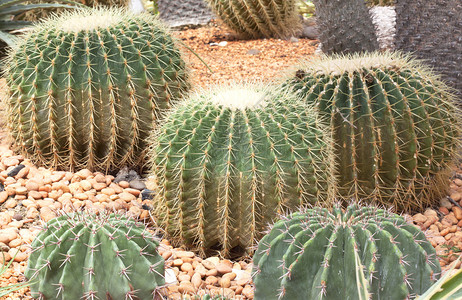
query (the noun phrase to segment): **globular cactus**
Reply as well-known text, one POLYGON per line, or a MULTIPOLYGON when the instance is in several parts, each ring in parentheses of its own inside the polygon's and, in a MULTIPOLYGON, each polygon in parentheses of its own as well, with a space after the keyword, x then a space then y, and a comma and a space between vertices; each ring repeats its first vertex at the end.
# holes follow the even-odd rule
POLYGON ((206 0, 209 4, 217 16, 228 26, 237 33, 241 35, 245 38, 269 38, 273 37, 280 38, 287 38, 292 36, 298 32, 301 27, 301 20, 297 11, 296 0, 237 0, 206 0))
POLYGON ((342 54, 353 53, 358 53, 368 51, 374 51, 379 49, 379 44, 371 16, 364 0, 312 0, 315 6, 318 26, 320 34, 319 38, 322 45, 321 48, 324 53, 329 54, 344 53, 342 54))
POLYGON ((449 183, 447 177, 448 167, 456 156, 459 132, 453 98, 444 84, 426 68, 405 55, 388 53, 373 53, 362 55, 328 57, 300 66, 296 72, 286 83, 300 93, 308 105, 313 105, 330 127, 335 144, 340 196, 347 200, 352 198, 369 200, 394 206, 401 210, 421 209, 431 204, 445 193, 449 183))
POLYGON ((63 215, 49 221, 32 243, 33 252, 30 256, 25 274, 26 278, 31 279, 30 287, 32 296, 39 299, 59 299, 63 300, 88 299, 152 299, 156 288, 164 284, 164 261, 157 251, 159 243, 152 233, 148 232, 144 225, 120 215, 104 213, 96 214, 77 212, 69 215, 63 215))
POLYGON ((154 128, 160 111, 170 108, 172 102, 179 98, 188 87, 186 67, 175 41, 161 23, 153 16, 146 13, 136 15, 121 9, 105 9, 99 8, 67 13, 40 23, 20 41, 16 48, 9 54, 6 76, 9 90, 8 109, 9 128, 17 150, 37 163, 49 167, 71 170, 85 168, 104 171, 115 169, 125 165, 135 167, 140 164, 144 157, 147 137, 154 128))
POLYGON ((170 26, 175 27, 190 25, 197 25, 206 24, 212 20, 213 15, 205 0, 185 0, 179 1, 161 0, 157 0, 156 4, 158 9, 160 19, 162 20, 170 26))
POLYGON ((293 214, 277 222, 271 230, 260 242, 253 259, 254 269, 255 299, 370 299, 408 299, 422 293, 430 287, 441 271, 435 250, 420 229, 406 222, 403 217, 375 207, 362 207, 352 204, 344 211, 337 206, 331 211, 324 208, 315 208, 293 214))
POLYGON ((320 125, 316 116, 306 108, 302 102, 289 92, 256 85, 237 85, 232 87, 216 88, 202 94, 193 95, 170 113, 155 136, 151 155, 153 176, 158 187, 158 194, 155 203, 154 213, 159 223, 172 238, 174 243, 180 243, 203 252, 210 250, 221 250, 224 256, 240 249, 250 252, 255 240, 260 237, 268 222, 272 222, 278 214, 305 204, 321 203, 327 205, 333 195, 331 145, 326 128, 320 125))

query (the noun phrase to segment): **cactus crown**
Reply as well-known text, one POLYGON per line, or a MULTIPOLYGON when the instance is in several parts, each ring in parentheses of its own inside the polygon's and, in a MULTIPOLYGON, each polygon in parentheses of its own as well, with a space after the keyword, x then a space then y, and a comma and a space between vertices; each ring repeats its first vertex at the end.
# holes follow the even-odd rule
POLYGON ((250 252, 255 239, 260 237, 263 230, 278 214, 305 204, 319 202, 325 204, 333 197, 331 145, 325 128, 319 124, 317 117, 294 95, 286 90, 277 90, 265 86, 248 84, 214 89, 193 95, 170 112, 154 136, 151 152, 152 171, 159 189, 155 213, 161 224, 176 242, 204 251, 215 249, 226 255, 235 247, 250 252))
POLYGON ((438 277, 441 270, 435 254, 435 250, 420 229, 406 222, 404 218, 385 210, 374 207, 361 207, 357 205, 350 205, 344 212, 338 205, 331 211, 321 208, 314 208, 292 214, 277 222, 271 230, 260 242, 253 259, 254 269, 255 299, 403 299, 420 294, 431 286, 433 279, 438 277))
POLYGON ((159 243, 152 233, 143 225, 123 216, 101 212, 98 215, 84 212, 76 212, 53 219, 44 225, 44 229, 34 240, 25 276, 34 282, 30 285, 32 296, 42 299, 129 299, 135 297, 139 299, 152 299, 155 288, 164 284, 164 259, 156 252, 159 243))
POLYGON ((399 53, 371 53, 345 56, 326 57, 300 66, 285 83, 293 87, 309 105, 313 105, 320 114, 324 122, 330 126, 338 160, 338 175, 341 197, 348 199, 354 198, 392 205, 401 210, 421 209, 445 193, 448 186, 447 175, 449 167, 457 153, 459 129, 457 123, 457 110, 454 104, 454 97, 445 85, 421 63, 399 53))
POLYGON ((160 111, 170 108, 172 102, 178 100, 189 86, 187 68, 180 51, 166 28, 153 16, 147 13, 134 14, 122 9, 97 8, 68 12, 39 23, 21 39, 17 46, 8 54, 6 76, 10 95, 8 100, 9 128, 16 148, 36 163, 60 169, 77 169, 86 168, 106 172, 127 165, 133 167, 141 166, 144 158, 147 136, 155 127, 160 111))

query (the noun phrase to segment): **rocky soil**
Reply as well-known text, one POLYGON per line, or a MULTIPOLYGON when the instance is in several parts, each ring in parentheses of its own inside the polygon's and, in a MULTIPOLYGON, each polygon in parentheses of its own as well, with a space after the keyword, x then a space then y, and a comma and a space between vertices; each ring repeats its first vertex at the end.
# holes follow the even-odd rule
MULTIPOLYGON (((141 190, 145 187, 144 183, 133 174, 120 177, 82 170, 74 173, 58 171, 35 166, 27 159, 12 152, 6 138, 4 120, 0 118, 0 250, 7 262, 14 256, 14 262, 11 267, 0 280, 0 286, 7 286, 24 280, 23 274, 30 251, 29 245, 38 232, 40 223, 56 217, 58 210, 70 211, 74 209, 105 209, 126 213, 142 221, 151 222, 149 211, 145 209, 152 204, 147 200, 142 200, 141 190)), ((242 41, 236 40, 233 35, 217 24, 197 29, 190 29, 175 33, 181 39, 208 63, 215 73, 210 73, 206 68, 191 52, 187 52, 194 74, 194 80, 201 86, 244 79, 251 80, 271 80, 276 77, 285 69, 299 60, 312 56, 318 42, 306 39, 242 41)), ((197 256, 192 252, 172 247, 167 240, 163 240, 159 249, 160 254, 166 259, 166 287, 159 291, 159 298, 178 299, 183 295, 187 298, 207 292, 213 295, 221 294, 236 299, 253 299, 253 288, 251 280, 251 262, 249 257, 239 261, 232 261, 215 256, 206 258, 197 256)), ((447 198, 423 211, 407 216, 408 220, 425 231, 432 244, 436 248, 440 263, 445 271, 458 256, 462 248, 462 165, 454 167, 453 177, 449 178, 451 189, 447 198)), ((30 299, 28 287, 2 299, 30 299)), ((0 252, 0 263, 4 260, 0 252)))

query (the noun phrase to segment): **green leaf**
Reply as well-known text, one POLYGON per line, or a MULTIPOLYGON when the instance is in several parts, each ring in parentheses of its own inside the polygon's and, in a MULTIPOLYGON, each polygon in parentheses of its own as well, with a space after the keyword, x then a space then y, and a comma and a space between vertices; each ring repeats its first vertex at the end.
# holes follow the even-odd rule
POLYGON ((12 35, 8 33, 1 31, 0 32, 0 40, 3 40, 7 45, 11 47, 14 46, 15 42, 15 37, 12 35))
POLYGON ((455 273, 451 275, 452 271, 454 270, 455 266, 461 259, 460 256, 453 264, 451 268, 447 271, 443 277, 442 277, 422 295, 417 297, 417 300, 444 300, 461 299, 462 295, 462 269, 460 269, 455 273))
POLYGON ((3 15, 14 15, 34 9, 42 8, 76 8, 73 6, 65 4, 53 3, 45 3, 43 4, 36 4, 20 5, 16 5, 0 10, 0 16, 3 15))
POLYGON ((11 21, 0 20, 0 30, 3 31, 7 31, 21 29, 32 24, 32 22, 26 21, 19 21, 15 20, 11 21))

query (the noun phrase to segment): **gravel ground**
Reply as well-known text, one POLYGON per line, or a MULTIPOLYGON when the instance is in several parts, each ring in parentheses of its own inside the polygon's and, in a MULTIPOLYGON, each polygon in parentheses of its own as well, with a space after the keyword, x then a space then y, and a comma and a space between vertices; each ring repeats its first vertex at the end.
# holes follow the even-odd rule
MULTIPOLYGON (((47 221, 56 216, 55 211, 59 209, 70 211, 72 207, 106 209, 127 213, 140 220, 150 220, 149 212, 143 209, 143 204, 151 204, 146 200, 141 200, 140 191, 143 187, 141 180, 118 181, 113 176, 82 170, 76 173, 56 171, 35 166, 28 160, 10 150, 6 138, 3 114, 0 114, 0 182, 5 187, 0 193, 0 250, 4 253, 7 260, 16 254, 15 262, 0 280, 0 287, 21 282, 30 250, 28 246, 38 232, 37 226, 41 220, 47 221), (24 166, 16 175, 13 171, 17 171, 20 164, 24 166)), ((311 57, 317 45, 317 41, 301 39, 283 40, 271 39, 252 41, 238 41, 225 29, 215 23, 210 26, 174 33, 204 59, 215 73, 210 73, 206 68, 191 52, 187 53, 193 70, 196 83, 201 86, 244 79, 251 80, 271 80, 279 75, 281 71, 301 59, 311 57)), ((221 294, 238 299, 253 299, 253 288, 251 280, 251 266, 249 257, 238 262, 217 257, 202 258, 184 249, 173 248, 167 240, 162 240, 159 251, 166 260, 166 277, 168 284, 160 293, 170 299, 179 299, 181 295, 203 294, 206 290, 213 294, 221 294)), ((450 262, 454 261, 462 248, 462 166, 455 166, 452 178, 448 178, 451 183, 450 197, 443 199, 439 205, 407 217, 408 221, 412 222, 424 230, 437 251, 443 270, 447 269, 450 262)), ((25 288, 4 299, 26 299, 30 297, 29 290, 25 288)), ((0 80, 0 97, 5 97, 1 93, 4 89, 4 80, 0 80)))

